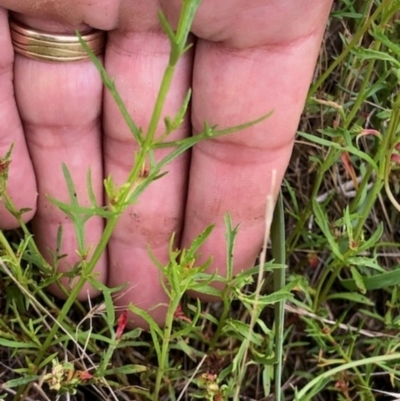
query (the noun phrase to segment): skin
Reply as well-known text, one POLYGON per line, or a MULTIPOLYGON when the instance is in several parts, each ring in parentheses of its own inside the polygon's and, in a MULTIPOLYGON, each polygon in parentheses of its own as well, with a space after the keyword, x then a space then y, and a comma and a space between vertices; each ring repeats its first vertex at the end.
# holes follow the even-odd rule
MULTIPOLYGON (((200 143, 193 150, 168 166, 168 175, 154 183, 120 220, 105 255, 97 265, 98 278, 112 286, 128 283, 127 289, 115 304, 122 306, 131 302, 150 311, 157 321, 162 324, 167 300, 160 283, 158 272, 149 259, 147 247, 164 263, 167 259, 167 248, 172 232, 177 232, 178 245, 187 246, 209 224, 216 223, 214 231, 202 250, 201 262, 213 255, 211 270, 224 275, 225 254, 224 215, 229 211, 234 225, 241 224, 234 255, 236 273, 252 266, 262 244, 266 196, 271 193, 275 199, 291 155, 295 134, 315 65, 332 0, 204 0, 196 16, 192 31, 196 45, 179 63, 163 114, 175 115, 189 86, 193 88, 191 114, 171 139, 181 138, 200 131, 205 120, 222 128, 246 122, 273 110, 273 115, 261 124, 232 135, 200 143), (277 176, 274 186, 273 170, 277 176)), ((99 201, 103 199, 102 180, 111 173, 117 183, 123 183, 131 166, 135 144, 113 101, 107 92, 103 93, 100 77, 90 62, 67 63, 48 63, 14 55, 9 37, 7 11, 31 27, 49 32, 70 33, 77 28, 83 31, 89 27, 109 31, 104 60, 107 71, 112 77, 135 122, 145 130, 168 58, 169 45, 158 24, 157 9, 161 7, 171 23, 175 24, 179 15, 181 0, 73 0, 0 0, 0 121, 0 155, 4 155, 13 141, 15 145, 10 171, 9 191, 17 207, 30 207, 32 211, 24 215, 25 220, 33 219, 35 238, 44 255, 51 261, 48 249, 54 249, 57 228, 63 224, 63 252, 69 256, 60 263, 60 269, 66 270, 77 261, 75 236, 72 223, 46 200, 45 193, 67 202, 66 186, 62 177, 61 161, 68 165, 77 188, 77 195, 81 203, 87 204, 86 171, 91 168, 95 193, 99 201)), ((103 222, 93 217, 88 223, 86 233, 88 244, 95 244, 100 238, 103 222)), ((15 228, 15 221, 0 204, 0 229, 15 228)), ((88 286, 81 294, 82 299, 97 293, 88 286)), ((132 325, 144 325, 139 319, 131 315, 132 325)), ((165 150, 155 154, 159 159, 165 154, 165 150)), ((164 130, 161 123, 156 134, 164 130)))

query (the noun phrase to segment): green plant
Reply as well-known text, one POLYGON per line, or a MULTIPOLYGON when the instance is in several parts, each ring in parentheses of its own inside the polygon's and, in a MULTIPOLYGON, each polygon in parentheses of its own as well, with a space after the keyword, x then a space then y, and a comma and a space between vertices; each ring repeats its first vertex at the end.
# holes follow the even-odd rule
MULTIPOLYGON (((92 187, 90 170, 87 175, 87 188, 91 203, 89 207, 80 205, 74 184, 66 164, 63 169, 70 200, 68 204, 51 198, 52 203, 61 209, 74 224, 80 261, 68 275, 77 277, 74 287, 69 291, 60 284, 61 274, 57 274, 40 254, 28 229, 21 219, 23 211, 16 210, 7 192, 8 167, 12 160, 12 148, 2 160, 1 183, 1 195, 7 207, 20 223, 23 234, 15 248, 0 231, 0 241, 2 246, 1 265, 11 292, 10 311, 6 312, 2 327, 12 322, 8 337, 14 337, 14 332, 22 331, 24 340, 16 341, 2 338, 0 345, 12 350, 25 361, 13 372, 20 376, 9 380, 1 385, 2 390, 17 388, 14 399, 27 396, 33 385, 40 381, 58 394, 75 394, 79 387, 91 385, 100 394, 116 397, 114 389, 128 384, 127 375, 138 374, 144 381, 154 378, 154 387, 147 390, 134 386, 126 391, 157 401, 166 390, 174 400, 174 385, 181 373, 179 367, 171 367, 170 352, 177 348, 189 357, 207 355, 185 344, 185 339, 193 336, 200 340, 201 324, 217 324, 217 333, 209 343, 201 340, 213 349, 217 348, 220 338, 229 334, 237 338, 242 344, 232 366, 224 371, 221 377, 207 376, 206 385, 199 380, 200 395, 213 399, 235 393, 239 394, 244 375, 249 347, 253 347, 259 359, 267 358, 269 366, 272 362, 272 346, 264 348, 264 337, 251 331, 258 324, 269 340, 273 341, 272 333, 259 318, 263 307, 290 298, 289 288, 284 288, 269 296, 260 295, 260 281, 255 295, 243 292, 243 287, 253 281, 253 275, 278 267, 263 261, 258 268, 234 277, 232 273, 232 252, 237 229, 232 227, 227 216, 227 261, 230 273, 227 278, 206 275, 205 266, 196 266, 197 250, 211 232, 212 226, 199 236, 188 249, 175 251, 171 239, 170 262, 165 266, 153 260, 166 278, 165 290, 170 299, 165 327, 160 329, 148 313, 132 305, 131 309, 150 324, 151 346, 158 367, 151 367, 136 363, 110 368, 110 361, 120 348, 144 345, 139 339, 140 329, 124 333, 126 315, 122 313, 117 321, 113 303, 114 293, 121 289, 110 289, 98 282, 92 272, 105 249, 117 222, 124 210, 133 203, 154 180, 162 179, 162 168, 199 141, 242 130, 267 118, 269 114, 249 123, 223 130, 204 124, 204 130, 196 136, 178 141, 168 142, 168 137, 182 122, 190 100, 190 91, 176 116, 165 119, 165 131, 161 141, 154 136, 178 60, 188 50, 187 39, 199 0, 188 0, 183 3, 181 16, 176 33, 172 31, 163 14, 159 14, 161 24, 171 43, 170 59, 163 78, 148 130, 145 134, 132 120, 113 83, 102 65, 81 39, 81 44, 85 48, 118 106, 139 147, 132 169, 125 184, 117 186, 109 176, 104 183, 108 201, 106 206, 97 204, 92 187), (219 280, 227 283, 223 296, 223 313, 219 324, 211 315, 201 316, 201 305, 190 306, 193 318, 186 318, 179 305, 187 290, 219 295, 208 283, 219 280), (85 309, 76 299, 87 281, 102 293, 103 303, 92 308, 78 324, 69 317, 75 308, 85 314, 85 309), (107 223, 101 238, 90 258, 85 239, 85 223, 94 216, 102 216, 107 223), (231 303, 238 299, 252 314, 250 329, 240 321, 228 318, 231 303), (60 309, 44 289, 51 283, 57 283, 68 297, 60 309), (155 162, 154 151, 159 148, 171 148, 171 152, 159 162, 155 162), (93 326, 93 318, 98 313, 103 323, 98 331, 93 326), (78 352, 78 359, 69 354, 72 344, 78 352), (176 320, 181 321, 182 327, 176 326, 176 320), (143 169, 144 165, 149 166, 145 174, 143 169), (57 344, 63 345, 54 353, 57 344)), ((62 240, 61 229, 58 238, 58 250, 62 240)), ((54 254, 55 265, 62 256, 54 254)))
MULTIPOLYGON (((92 58, 140 148, 127 182, 118 188, 109 177, 105 183, 109 204, 105 207, 97 204, 92 193, 90 171, 87 187, 92 200, 91 207, 82 207, 74 197, 74 184, 65 165, 64 172, 70 194, 69 204, 53 200, 74 222, 82 260, 73 273, 80 276, 78 287, 71 292, 64 288, 67 300, 62 306, 44 290, 51 283, 60 283, 60 277, 42 257, 28 228, 21 221, 21 212, 14 208, 6 190, 8 167, 12 159, 12 150, 0 160, 0 194, 21 225, 19 233, 0 233, 0 287, 7 297, 0 305, 0 354, 3 359, 1 396, 44 398, 64 394, 70 396, 87 391, 99 399, 179 400, 186 399, 226 400, 247 396, 251 399, 278 400, 285 398, 300 400, 373 400, 399 393, 399 274, 398 199, 400 189, 398 172, 399 92, 399 26, 400 0, 338 0, 332 12, 329 29, 299 131, 298 142, 282 191, 282 204, 278 203, 271 229, 273 262, 266 259, 267 240, 258 266, 237 276, 232 275, 232 252, 239 227, 232 227, 230 217, 226 217, 228 277, 209 276, 205 272, 207 265, 197 265, 197 251, 211 231, 211 226, 200 234, 187 249, 174 249, 171 241, 169 262, 165 265, 152 258, 167 279, 165 289, 170 298, 165 327, 160 329, 146 312, 131 306, 150 326, 149 333, 125 329, 124 312, 118 317, 112 302, 118 290, 105 287, 90 273, 105 248, 119 216, 156 179, 162 179, 162 168, 180 154, 201 140, 238 131, 248 125, 221 130, 205 123, 203 133, 183 141, 168 142, 168 135, 181 124, 190 99, 189 92, 178 114, 166 120, 162 141, 153 137, 177 60, 187 49, 185 41, 199 1, 185 0, 178 31, 174 33, 160 14, 161 22, 171 42, 170 64, 165 73, 148 132, 143 133, 131 119, 112 82, 97 58, 92 58), (92 258, 88 260, 83 227, 92 215, 102 216, 108 223, 92 258), (225 285, 220 306, 203 305, 184 296, 187 289, 215 295, 211 281, 222 281, 225 285), (101 291, 101 300, 85 306, 76 300, 77 294, 87 280, 101 291), (171 149, 170 154, 157 164, 152 153, 162 147, 171 149), (143 174, 145 162, 149 173, 143 174), (284 222, 288 228, 285 240, 284 222)), ((267 228, 272 222, 270 203, 267 207, 267 228)), ((54 255, 55 264, 62 255, 54 255)))

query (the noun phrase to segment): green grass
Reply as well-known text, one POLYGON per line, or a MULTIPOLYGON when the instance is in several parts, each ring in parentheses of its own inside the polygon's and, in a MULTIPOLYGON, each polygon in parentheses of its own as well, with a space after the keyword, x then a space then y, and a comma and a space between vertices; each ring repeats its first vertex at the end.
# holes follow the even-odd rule
MULTIPOLYGON (((117 189, 110 179, 105 184, 111 207, 97 206, 93 195, 91 208, 80 207, 75 198, 73 184, 65 165, 64 172, 71 195, 70 205, 53 201, 74 220, 82 262, 77 268, 81 273, 79 282, 63 303, 45 292, 47 285, 60 279, 41 256, 27 227, 0 235, 0 396, 7 399, 174 400, 296 400, 391 400, 399 393, 400 336, 399 199, 398 151, 400 119, 400 56, 399 35, 400 0, 337 1, 334 7, 299 132, 297 144, 282 189, 283 208, 276 211, 272 227, 273 261, 267 261, 265 248, 255 269, 234 277, 210 277, 204 273, 206 266, 196 266, 196 251, 213 228, 206 229, 186 250, 171 249, 168 266, 158 265, 170 284, 168 291, 171 300, 165 327, 160 329, 145 312, 131 308, 148 321, 151 329, 147 332, 136 329, 122 331, 123 317, 117 317, 112 302, 116 289, 109 289, 97 282, 91 272, 106 245, 120 214, 128 204, 133 203, 160 173, 162 167, 200 140, 235 131, 241 127, 221 131, 206 124, 201 135, 169 145, 176 145, 170 156, 158 163, 151 162, 149 175, 143 176, 141 167, 155 149, 164 145, 154 140, 154 132, 176 63, 185 50, 186 39, 197 4, 196 0, 187 2, 176 35, 163 23, 172 44, 170 64, 166 71, 148 132, 143 133, 131 120, 101 64, 94 60, 140 146, 136 161, 126 184, 117 189), (102 215, 108 223, 91 260, 85 260, 84 223, 92 214, 102 215), (227 282, 220 305, 203 305, 183 295, 189 289, 207 293, 216 293, 209 283, 211 279, 227 282), (79 303, 75 297, 87 280, 102 291, 101 297, 87 303, 79 303)), ((226 217, 227 255, 232 255, 237 230, 226 217)), ((166 123, 166 135, 178 126, 186 109, 189 94, 180 112, 166 123)), ((4 188, 7 172, 5 168, 0 176, 0 190, 11 211, 18 216, 4 188)), ((227 257, 228 272, 232 270, 232 259, 227 257)), ((271 219, 272 209, 267 204, 267 219, 271 219)), ((89 173, 88 190, 91 194, 89 173)))

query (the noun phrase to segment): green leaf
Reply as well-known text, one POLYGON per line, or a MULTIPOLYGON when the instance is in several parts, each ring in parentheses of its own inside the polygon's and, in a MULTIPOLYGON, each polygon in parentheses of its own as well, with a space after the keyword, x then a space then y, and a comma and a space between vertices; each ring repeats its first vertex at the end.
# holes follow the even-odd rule
POLYGON ((233 332, 239 334, 239 336, 235 336, 240 340, 248 338, 250 339, 250 342, 260 347, 263 343, 263 337, 258 333, 251 331, 248 324, 239 320, 227 319, 226 324, 222 330, 225 334, 229 335, 233 332))
POLYGON ((399 46, 392 41, 385 35, 380 31, 382 30, 375 25, 374 25, 371 33, 373 37, 379 41, 383 44, 389 49, 398 57, 400 57, 400 46, 399 46))
POLYGON ((107 207, 98 207, 98 208, 79 206, 74 206, 60 201, 48 195, 47 198, 56 206, 60 209, 72 219, 73 213, 78 214, 82 214, 87 219, 93 216, 99 216, 105 218, 109 218, 115 216, 116 213, 107 209, 107 207))
POLYGON ((303 132, 298 132, 298 135, 310 141, 327 147, 332 148, 339 150, 348 152, 355 155, 364 160, 376 170, 378 170, 377 166, 373 159, 367 154, 358 149, 351 144, 346 145, 348 146, 343 146, 338 143, 331 141, 325 139, 320 137, 303 132))
POLYGON ((269 118, 273 113, 272 111, 260 117, 249 122, 226 128, 227 129, 217 130, 217 126, 209 127, 206 123, 203 131, 191 137, 180 140, 168 142, 157 143, 152 146, 154 149, 161 148, 167 148, 171 147, 176 149, 172 152, 158 164, 160 168, 168 163, 179 155, 199 142, 205 140, 222 136, 241 131, 248 128, 258 124, 263 121, 269 118))
POLYGON ((99 72, 101 76, 103 83, 109 91, 117 105, 126 123, 137 142, 140 147, 143 142, 142 132, 136 125, 130 115, 126 107, 115 86, 114 82, 108 75, 101 61, 95 56, 93 52, 90 48, 82 38, 81 34, 77 31, 75 31, 79 39, 80 43, 87 53, 91 60, 94 65, 99 72))
POLYGON ((238 233, 239 225, 232 229, 232 222, 231 217, 228 212, 224 217, 224 220, 226 229, 225 234, 227 245, 227 262, 226 260, 227 268, 227 276, 226 278, 229 282, 233 277, 233 253, 235 241, 238 233))
POLYGON ((370 238, 359 246, 358 249, 359 252, 362 252, 371 248, 374 247, 381 237, 383 233, 384 229, 383 223, 381 222, 378 226, 376 230, 370 238))
POLYGON ((104 373, 105 376, 109 375, 122 374, 132 374, 139 373, 147 371, 147 367, 143 365, 131 364, 127 365, 123 365, 119 367, 111 369, 106 370, 104 373))
POLYGON ((110 327, 112 327, 115 323, 115 309, 112 298, 111 294, 117 291, 117 289, 111 289, 106 286, 102 283, 89 276, 88 281, 92 287, 102 292, 106 309, 106 315, 107 319, 106 319, 109 326, 110 327))
MULTIPOLYGON (((362 278, 363 286, 368 290, 374 290, 386 288, 398 285, 400 284, 400 266, 396 266, 393 271, 388 272, 367 277, 363 276, 362 278)), ((356 284, 354 279, 345 279, 340 281, 341 285, 348 290, 352 291, 356 291, 358 288, 356 284)))
POLYGON ((391 63, 393 65, 398 68, 400 67, 400 63, 395 57, 391 56, 386 52, 376 50, 372 49, 360 48, 354 48, 352 52, 354 54, 360 59, 363 60, 374 60, 387 61, 391 63))
POLYGON ((199 355, 201 358, 201 352, 195 348, 188 345, 186 341, 181 338, 177 340, 177 343, 171 348, 177 349, 181 351, 189 357, 193 362, 197 362, 199 355))
POLYGON ((350 269, 351 274, 356 285, 358 290, 363 294, 367 293, 366 292, 366 289, 363 280, 363 278, 356 268, 353 266, 351 266, 350 269))
POLYGON ((139 338, 143 330, 140 328, 136 328, 134 329, 124 333, 121 338, 121 340, 127 341, 128 340, 139 338))
POLYGON ((195 238, 191 244, 189 249, 187 249, 186 257, 189 259, 195 258, 196 254, 196 253, 199 249, 204 243, 210 235, 214 228, 214 225, 210 225, 199 235, 195 238))
POLYGON ((284 287, 282 290, 276 291, 270 294, 258 296, 257 300, 255 294, 251 294, 249 295, 240 293, 236 297, 246 305, 247 304, 254 306, 264 307, 268 305, 274 304, 277 302, 285 301, 289 300, 293 298, 293 294, 284 287))
POLYGON ((89 197, 92 208, 93 208, 97 209, 98 207, 92 184, 92 182, 91 169, 89 168, 88 170, 86 183, 89 197))
POLYGON ((373 306, 375 304, 369 298, 361 294, 353 292, 345 292, 343 293, 337 293, 331 294, 326 297, 327 300, 331 300, 335 299, 340 300, 347 300, 353 302, 364 304, 369 306, 373 306))
POLYGON ((7 348, 26 349, 37 349, 39 348, 38 345, 32 342, 32 343, 23 342, 13 341, 1 338, 0 339, 0 346, 7 347, 7 348))
POLYGON ((27 376, 15 379, 12 379, 2 384, 0 384, 0 389, 3 388, 11 388, 20 386, 25 385, 34 381, 35 381, 39 380, 41 376, 35 375, 29 375, 31 376, 27 376))
MULTIPOLYGON (((82 331, 78 333, 74 334, 74 338, 82 344, 86 343, 89 336, 91 340, 101 341, 107 344, 114 344, 114 340, 110 338, 100 334, 94 332, 90 330, 86 331, 82 331)), ((57 345, 62 342, 71 340, 71 336, 69 335, 63 335, 52 341, 53 345, 57 345)))
POLYGON ((348 264, 351 265, 362 267, 366 267, 371 268, 378 271, 382 273, 386 273, 386 270, 385 270, 377 263, 376 258, 369 258, 361 256, 356 256, 358 257, 349 257, 347 260, 348 264))
POLYGON ((164 14, 161 10, 158 10, 158 16, 160 24, 162 28, 167 35, 171 43, 176 43, 175 32, 174 32, 169 24, 167 19, 164 14))
POLYGON ((40 363, 37 367, 37 371, 39 371, 43 368, 50 364, 58 355, 58 352, 54 352, 56 353, 51 354, 40 363))
POLYGON ((162 331, 157 323, 148 312, 141 309, 132 304, 129 305, 129 310, 136 314, 140 317, 149 325, 150 329, 150 333, 153 341, 153 345, 157 355, 161 355, 161 347, 159 339, 163 339, 163 331, 162 331))
POLYGON ((330 230, 327 218, 318 202, 314 198, 312 201, 313 210, 315 215, 316 221, 318 225, 328 241, 332 251, 335 256, 342 261, 344 261, 344 258, 335 239, 332 234, 330 230))

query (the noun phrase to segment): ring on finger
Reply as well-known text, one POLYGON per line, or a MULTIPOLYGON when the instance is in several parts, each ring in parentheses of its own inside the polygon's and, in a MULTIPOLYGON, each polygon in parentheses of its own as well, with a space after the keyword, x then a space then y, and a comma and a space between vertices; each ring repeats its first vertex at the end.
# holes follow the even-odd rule
MULTIPOLYGON (((28 27, 20 22, 15 20, 10 20, 10 29, 12 42, 15 52, 27 57, 38 60, 57 62, 75 62, 89 59, 89 55, 80 43, 78 36, 74 35, 58 34, 48 33, 28 27)), ((95 55, 99 55, 103 53, 105 41, 105 31, 93 30, 81 36, 91 50, 95 55)))

